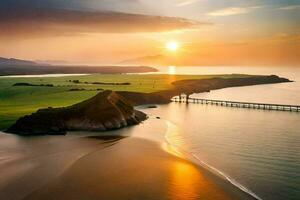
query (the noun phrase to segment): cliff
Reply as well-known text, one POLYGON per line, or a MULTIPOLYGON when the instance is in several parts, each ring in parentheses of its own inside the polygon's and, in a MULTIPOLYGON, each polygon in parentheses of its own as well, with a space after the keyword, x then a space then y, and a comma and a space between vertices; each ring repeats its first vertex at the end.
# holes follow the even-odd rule
POLYGON ((137 124, 146 119, 146 115, 140 111, 134 110, 133 106, 123 97, 112 91, 104 91, 87 100, 69 107, 61 108, 51 108, 38 110, 36 113, 21 118, 7 130, 8 133, 12 133, 20 135, 55 135, 64 134, 68 131, 84 130, 91 131, 104 131, 116 129, 137 124))

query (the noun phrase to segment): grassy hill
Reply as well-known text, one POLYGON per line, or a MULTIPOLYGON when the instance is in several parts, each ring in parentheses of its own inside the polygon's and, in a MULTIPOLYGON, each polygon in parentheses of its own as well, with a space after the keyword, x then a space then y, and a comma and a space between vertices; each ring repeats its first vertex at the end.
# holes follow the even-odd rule
POLYGON ((146 115, 140 111, 134 110, 133 106, 126 99, 115 92, 106 90, 89 99, 74 105, 66 107, 41 109, 31 115, 27 115, 18 119, 16 123, 7 130, 9 133, 13 133, 21 135, 57 135, 66 134, 67 131, 83 130, 90 131, 104 131, 122 128, 123 127, 137 124, 146 119, 146 115))
POLYGON ((0 130, 8 127, 20 117, 34 112, 41 108, 54 107, 62 107, 71 105, 82 101, 92 97, 103 90, 142 92, 147 93, 168 90, 173 88, 172 82, 181 80, 194 79, 203 79, 219 77, 226 78, 238 78, 249 77, 249 75, 160 75, 146 74, 142 75, 136 74, 127 75, 123 74, 110 75, 106 75, 94 74, 96 75, 66 77, 30 78, 0 78, 0 130), (85 82, 101 82, 114 83, 127 82, 131 85, 105 85, 85 84, 85 82), (37 86, 12 86, 17 83, 29 83, 37 86), (44 87, 38 85, 46 85, 51 83, 54 87, 44 87), (74 82, 72 82, 77 79, 79 83, 74 82))

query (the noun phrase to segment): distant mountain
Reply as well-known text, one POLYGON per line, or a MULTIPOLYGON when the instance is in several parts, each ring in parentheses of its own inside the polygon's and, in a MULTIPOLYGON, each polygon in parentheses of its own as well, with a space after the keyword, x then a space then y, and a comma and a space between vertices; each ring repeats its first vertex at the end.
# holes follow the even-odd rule
POLYGON ((165 54, 149 55, 143 56, 121 61, 120 64, 127 65, 152 65, 165 66, 172 65, 179 66, 192 64, 187 60, 186 60, 184 56, 177 54, 173 54, 169 53, 171 54, 165 54))
POLYGON ((145 66, 86 66, 82 65, 78 66, 56 65, 43 64, 35 62, 11 58, 10 59, 4 58, 0 58, 0 76, 11 75, 28 75, 51 74, 90 74, 97 73, 108 74, 131 73, 138 73, 155 72, 159 70, 151 67, 145 66))
POLYGON ((18 59, 12 58, 6 58, 0 57, 0 66, 13 66, 14 64, 14 66, 18 65, 16 66, 27 65, 37 65, 37 63, 32 61, 18 59))
POLYGON ((120 64, 128 64, 141 65, 139 64, 146 65, 158 65, 162 64, 162 61, 166 60, 166 56, 159 54, 158 55, 154 55, 139 57, 122 61, 121 60, 120 64))
POLYGON ((35 60, 36 63, 44 65, 70 65, 70 63, 66 61, 62 60, 35 60))

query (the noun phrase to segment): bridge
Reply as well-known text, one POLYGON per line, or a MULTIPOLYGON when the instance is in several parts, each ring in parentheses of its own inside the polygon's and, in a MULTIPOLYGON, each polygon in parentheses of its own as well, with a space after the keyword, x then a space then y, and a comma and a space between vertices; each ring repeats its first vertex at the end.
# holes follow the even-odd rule
POLYGON ((232 101, 218 100, 206 99, 196 98, 192 98, 187 95, 183 97, 180 95, 181 96, 174 97, 170 100, 174 102, 187 103, 206 104, 216 105, 218 106, 235 107, 240 108, 257 109, 268 110, 285 111, 296 112, 300 112, 300 105, 290 105, 276 104, 258 103, 244 102, 232 101))

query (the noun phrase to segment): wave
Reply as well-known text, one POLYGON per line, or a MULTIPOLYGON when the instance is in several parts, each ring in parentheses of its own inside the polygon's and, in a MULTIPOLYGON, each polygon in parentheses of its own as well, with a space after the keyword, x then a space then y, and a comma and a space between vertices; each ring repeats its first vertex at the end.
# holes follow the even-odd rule
POLYGON ((167 120, 165 120, 167 125, 167 131, 165 135, 165 142, 173 148, 171 149, 173 149, 181 154, 185 155, 187 158, 190 157, 192 158, 192 162, 194 160, 196 160, 195 163, 203 167, 216 175, 217 175, 223 178, 228 181, 228 182, 249 195, 258 200, 263 200, 259 196, 249 189, 241 184, 233 178, 226 174, 220 170, 210 165, 204 161, 202 160, 196 155, 181 148, 179 145, 173 144, 169 138, 171 134, 178 133, 179 131, 176 125, 171 122, 167 120))

